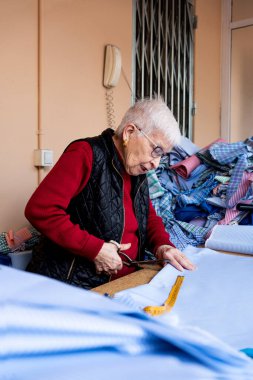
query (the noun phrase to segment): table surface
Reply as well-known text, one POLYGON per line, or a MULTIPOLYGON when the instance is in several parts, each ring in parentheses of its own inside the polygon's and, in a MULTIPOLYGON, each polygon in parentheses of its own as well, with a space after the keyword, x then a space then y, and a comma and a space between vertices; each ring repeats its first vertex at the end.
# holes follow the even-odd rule
MULTIPOLYGON (((159 265, 147 265, 147 264, 142 267, 144 268, 135 272, 97 287, 92 289, 91 290, 101 294, 105 294, 106 293, 111 296, 120 291, 141 285, 148 283, 158 272, 163 267, 159 265)), ((245 254, 235 253, 234 252, 216 251, 223 254, 237 255, 241 256, 245 256, 245 254)), ((253 256, 247 254, 247 256, 253 256)))
POLYGON ((159 265, 145 265, 145 268, 136 271, 130 274, 115 280, 109 282, 105 284, 92 289, 90 290, 103 294, 107 293, 111 296, 117 292, 133 287, 148 283, 158 272, 158 271, 163 268, 159 265))

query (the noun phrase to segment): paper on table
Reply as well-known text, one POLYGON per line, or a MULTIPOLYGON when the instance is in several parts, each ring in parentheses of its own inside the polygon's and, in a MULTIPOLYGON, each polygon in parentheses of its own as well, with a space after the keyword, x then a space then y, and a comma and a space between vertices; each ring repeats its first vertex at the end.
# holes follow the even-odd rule
POLYGON ((253 226, 237 225, 216 225, 213 230, 210 236, 205 243, 205 247, 213 249, 233 252, 247 254, 253 254, 253 226))

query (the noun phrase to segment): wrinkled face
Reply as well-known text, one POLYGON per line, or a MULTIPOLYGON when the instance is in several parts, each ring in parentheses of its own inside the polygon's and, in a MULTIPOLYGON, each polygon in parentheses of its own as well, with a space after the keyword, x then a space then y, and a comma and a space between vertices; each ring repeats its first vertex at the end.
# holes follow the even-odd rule
POLYGON ((140 128, 133 124, 125 127, 123 134, 123 141, 126 141, 126 146, 123 147, 123 159, 126 170, 128 174, 135 176, 142 174, 144 174, 153 169, 155 169, 159 166, 160 160, 162 155, 170 151, 171 147, 169 143, 165 141, 164 137, 161 132, 154 134, 147 135, 142 130, 140 133, 140 128))

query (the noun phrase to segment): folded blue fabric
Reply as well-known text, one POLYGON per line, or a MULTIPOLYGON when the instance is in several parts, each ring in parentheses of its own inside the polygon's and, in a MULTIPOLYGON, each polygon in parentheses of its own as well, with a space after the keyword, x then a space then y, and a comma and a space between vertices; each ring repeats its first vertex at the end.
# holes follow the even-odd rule
POLYGON ((250 357, 253 358, 253 348, 244 348, 246 349, 242 349, 241 351, 250 357))
POLYGON ((45 379, 97 379, 101 377, 110 380, 119 376, 121 380, 132 378, 145 379, 155 377, 167 379, 169 370, 170 378, 215 379, 222 373, 222 379, 237 379, 245 380, 253 377, 253 363, 249 358, 198 327, 179 325, 177 326, 165 319, 157 319, 150 317, 139 309, 101 295, 64 284, 51 279, 6 267, 0 265, 0 379, 26 379, 24 380, 45 379))
POLYGON ((117 298, 129 305, 142 308, 148 305, 160 305, 164 303, 178 275, 186 276, 184 282, 180 290, 177 301, 171 312, 162 317, 178 326, 196 326, 200 329, 206 331, 237 350, 253 347, 253 303, 252 299, 253 285, 252 269, 253 259, 247 255, 241 256, 218 253, 206 248, 200 249, 189 246, 184 252, 189 259, 197 265, 197 270, 180 272, 168 265, 154 277, 149 284, 144 285, 117 293, 117 298))

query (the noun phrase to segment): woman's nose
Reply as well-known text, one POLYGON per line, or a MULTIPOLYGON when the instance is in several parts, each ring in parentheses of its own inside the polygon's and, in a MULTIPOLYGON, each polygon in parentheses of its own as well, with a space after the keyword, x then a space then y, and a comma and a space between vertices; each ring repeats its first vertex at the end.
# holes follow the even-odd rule
POLYGON ((154 169, 158 168, 160 161, 161 157, 154 157, 156 158, 152 158, 152 160, 150 162, 152 166, 152 169, 154 169))

